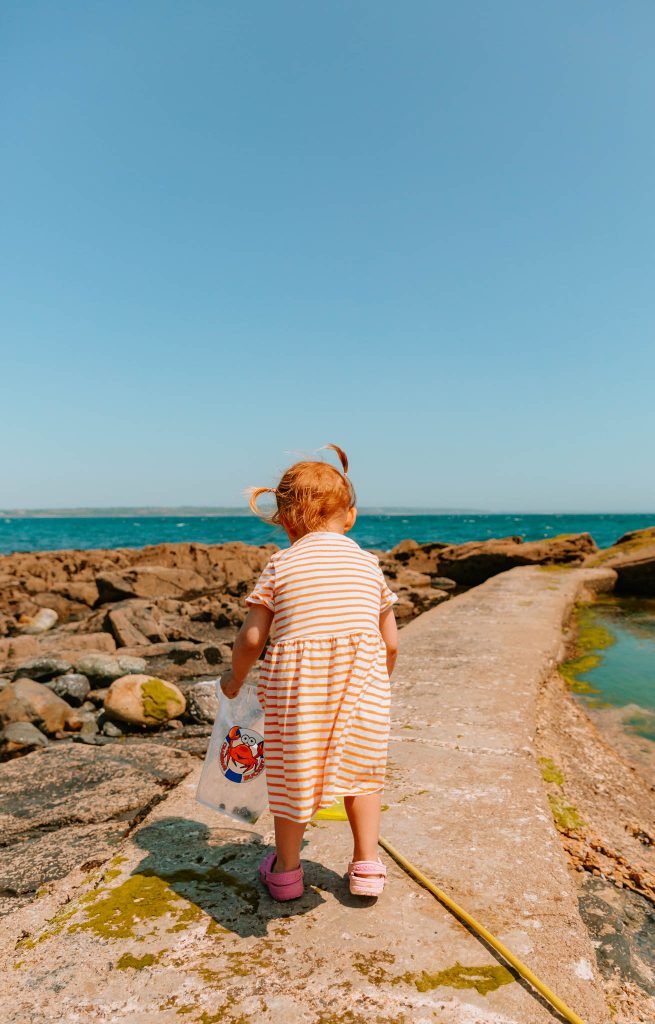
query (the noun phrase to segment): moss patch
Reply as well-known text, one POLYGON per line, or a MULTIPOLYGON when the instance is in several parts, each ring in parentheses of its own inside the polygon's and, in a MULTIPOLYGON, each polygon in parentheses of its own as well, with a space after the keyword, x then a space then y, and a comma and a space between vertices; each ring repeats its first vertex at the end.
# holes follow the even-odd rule
POLYGON ((581 676, 589 673, 599 666, 602 660, 600 656, 596 655, 587 655, 568 660, 560 665, 558 671, 572 691, 579 693, 595 693, 600 692, 586 680, 581 678, 581 676))
POLYGON ((613 634, 605 627, 599 624, 594 606, 589 605, 578 605, 576 609, 578 633, 577 640, 577 650, 583 654, 605 650, 616 642, 613 634))
POLYGON ((140 958, 135 957, 131 954, 127 953, 122 955, 116 964, 116 968, 120 970, 131 969, 140 970, 153 965, 159 961, 166 950, 163 950, 156 954, 146 954, 140 958))
POLYGON ((475 989, 479 994, 484 995, 514 981, 516 977, 506 968, 499 965, 466 966, 456 962, 454 966, 433 974, 423 971, 418 975, 408 973, 393 981, 394 983, 402 981, 414 984, 419 992, 426 992, 441 987, 449 987, 459 989, 475 989))
POLYGON ((567 801, 563 796, 552 794, 548 794, 548 798, 553 816, 555 822, 558 828, 564 831, 572 831, 584 828, 585 824, 576 807, 567 801))
POLYGON ((615 643, 615 637, 608 629, 599 623, 593 605, 576 605, 575 620, 576 634, 575 655, 560 665, 557 671, 575 693, 590 694, 599 692, 590 682, 582 677, 589 674, 601 664, 602 652, 615 643))
POLYGON ((176 921, 167 931, 172 932, 186 929, 191 924, 200 921, 207 916, 200 908, 172 890, 166 878, 145 872, 131 875, 115 888, 102 887, 86 893, 59 910, 47 924, 43 931, 34 937, 25 937, 16 946, 22 948, 30 948, 59 934, 65 929, 71 934, 82 931, 90 931, 103 938, 115 939, 126 938, 137 938, 135 928, 139 925, 155 921, 169 915, 176 921), (84 915, 81 920, 72 920, 80 911, 84 915))
POLYGON ((565 782, 565 777, 561 769, 549 757, 540 757, 538 761, 540 767, 542 778, 547 782, 554 783, 560 786, 565 782))
POLYGON ((120 855, 113 858, 109 863, 106 869, 102 875, 102 882, 106 883, 120 876, 121 872, 120 865, 129 859, 125 856, 120 855))
POLYGON ((374 984, 378 985, 387 980, 388 973, 385 967, 395 963, 395 956, 390 952, 383 950, 377 950, 367 954, 355 954, 352 961, 352 966, 363 976, 374 984))
POLYGON ((89 894, 80 901, 87 903, 85 919, 71 924, 68 930, 71 934, 80 931, 91 931, 103 938, 133 938, 136 925, 157 920, 167 915, 175 916, 176 924, 167 931, 180 930, 195 921, 201 920, 204 915, 200 908, 185 900, 172 890, 166 880, 154 874, 137 874, 129 877, 120 885, 112 889, 89 894))
POLYGON ((165 722, 172 717, 170 706, 171 702, 177 710, 173 710, 173 715, 183 710, 183 705, 177 692, 168 684, 157 678, 152 678, 140 685, 143 710, 145 715, 157 721, 165 722))

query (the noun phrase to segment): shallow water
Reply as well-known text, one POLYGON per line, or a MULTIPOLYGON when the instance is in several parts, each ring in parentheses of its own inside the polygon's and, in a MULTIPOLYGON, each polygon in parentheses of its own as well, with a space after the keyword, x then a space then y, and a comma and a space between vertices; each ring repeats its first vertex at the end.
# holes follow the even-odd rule
POLYGON ((625 708, 625 714, 621 715, 621 725, 629 732, 655 741, 655 600, 647 600, 624 598, 598 602, 589 609, 590 623, 608 631, 612 640, 610 646, 592 651, 599 659, 598 665, 578 677, 589 684, 593 692, 579 695, 581 700, 593 707, 625 708))
MULTIPOLYGON (((14 551, 138 547, 166 542, 193 541, 203 543, 220 543, 237 540, 253 544, 272 542, 284 547, 287 543, 286 535, 248 514, 191 515, 187 514, 94 516, 16 517, 0 512, 0 553, 8 554, 14 551)), ((590 532, 600 548, 611 546, 623 533, 655 525, 655 514, 517 514, 443 513, 393 512, 381 510, 375 512, 360 512, 351 536, 363 546, 388 550, 403 539, 410 538, 422 543, 438 541, 450 544, 514 535, 530 541, 571 533, 590 532)))

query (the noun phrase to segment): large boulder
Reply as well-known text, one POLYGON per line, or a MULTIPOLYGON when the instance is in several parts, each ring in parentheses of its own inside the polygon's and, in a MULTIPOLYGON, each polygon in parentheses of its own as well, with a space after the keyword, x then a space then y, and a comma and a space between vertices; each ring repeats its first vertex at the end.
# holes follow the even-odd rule
POLYGON ((129 598, 174 598, 188 600, 205 592, 208 588, 207 582, 200 574, 188 569, 179 569, 156 566, 139 566, 117 573, 106 573, 98 575, 96 579, 100 603, 114 602, 129 598))
POLYGON ((13 722, 30 722, 48 734, 52 734, 62 731, 66 728, 79 729, 82 723, 79 714, 65 701, 44 684, 29 679, 21 678, 11 683, 0 691, 0 724, 5 726, 13 722))
POLYGON ((130 724, 150 726, 160 726, 172 719, 178 718, 186 710, 186 701, 181 691, 173 684, 145 674, 136 674, 125 676, 113 682, 109 688, 104 701, 104 709, 107 716, 130 724))
POLYGON ((532 542, 523 542, 521 537, 515 536, 451 546, 440 550, 437 556, 437 571, 460 585, 470 586, 477 585, 494 575, 522 565, 580 564, 591 554, 598 550, 591 534, 581 533, 561 536, 532 542))
POLYGON ((32 892, 45 882, 60 877, 92 858, 106 857, 147 808, 152 806, 187 775, 197 761, 187 753, 150 742, 139 742, 128 745, 97 747, 56 743, 20 759, 0 765, 0 832, 3 838, 2 859, 0 863, 0 892, 15 894, 32 892))
POLYGON ((620 594, 642 596, 655 596, 655 527, 625 533, 612 547, 603 550, 587 559, 585 564, 592 567, 601 566, 614 569, 617 574, 616 593, 620 594))

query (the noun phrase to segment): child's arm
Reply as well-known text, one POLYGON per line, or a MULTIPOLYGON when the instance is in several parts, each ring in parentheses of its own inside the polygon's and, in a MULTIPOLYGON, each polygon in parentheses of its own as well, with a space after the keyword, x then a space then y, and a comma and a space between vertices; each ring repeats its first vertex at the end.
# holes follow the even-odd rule
POLYGON ((249 672, 261 654, 269 634, 273 617, 273 613, 267 606, 256 604, 250 607, 245 620, 236 638, 232 653, 232 667, 221 676, 221 688, 226 697, 231 699, 237 696, 249 672))
POLYGON ((392 673, 396 662, 398 647, 398 631, 393 608, 390 607, 380 615, 379 626, 382 638, 386 646, 387 656, 387 669, 390 677, 392 673))

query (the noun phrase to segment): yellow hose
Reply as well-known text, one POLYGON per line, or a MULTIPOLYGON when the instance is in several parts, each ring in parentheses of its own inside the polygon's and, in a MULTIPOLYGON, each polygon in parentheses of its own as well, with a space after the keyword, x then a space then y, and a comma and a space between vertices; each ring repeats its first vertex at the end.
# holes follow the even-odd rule
POLYGON ((490 945, 526 980, 568 1021, 572 1024, 584 1024, 581 1018, 573 1011, 546 985, 501 942, 497 939, 482 925, 442 891, 389 843, 384 837, 380 836, 379 844, 406 872, 431 893, 460 919, 468 925, 490 945))
MULTIPOLYGON (((584 1024, 581 1018, 573 1011, 546 985, 501 942, 492 935, 487 929, 436 886, 418 869, 392 846, 384 837, 380 836, 379 844, 406 872, 431 893, 460 919, 468 925, 490 945, 562 1015, 571 1024, 584 1024)), ((314 819, 323 820, 348 820, 343 798, 339 798, 335 804, 320 810, 314 815, 314 819)))

